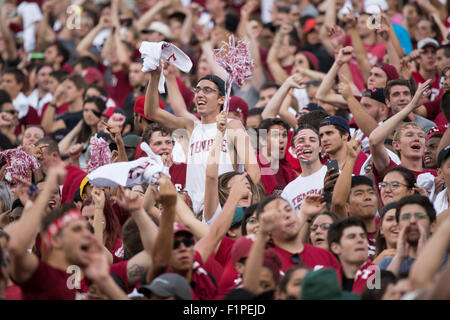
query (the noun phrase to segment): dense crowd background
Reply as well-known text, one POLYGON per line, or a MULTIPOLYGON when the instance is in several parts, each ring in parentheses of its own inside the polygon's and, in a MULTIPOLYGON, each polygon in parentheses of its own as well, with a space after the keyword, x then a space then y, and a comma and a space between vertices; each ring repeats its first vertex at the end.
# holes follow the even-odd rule
POLYGON ((138 0, 134 1, 2 0, 0 16, 0 299, 59 299, 237 299, 347 299, 351 300, 450 299, 450 212, 450 134, 447 129, 450 116, 450 1, 441 0, 138 0), (236 40, 245 40, 253 63, 253 75, 240 86, 233 82, 229 101, 226 92, 227 73, 214 58, 214 50, 222 47, 233 33, 236 40), (183 51, 193 63, 190 73, 180 72, 174 56, 143 73, 144 61, 140 49, 143 42, 169 42, 183 51), (100 178, 119 182, 110 188, 95 183, 90 174, 103 166, 106 171, 100 178), (156 158, 162 166, 148 173, 156 158), (158 87, 163 76, 164 91, 158 87))

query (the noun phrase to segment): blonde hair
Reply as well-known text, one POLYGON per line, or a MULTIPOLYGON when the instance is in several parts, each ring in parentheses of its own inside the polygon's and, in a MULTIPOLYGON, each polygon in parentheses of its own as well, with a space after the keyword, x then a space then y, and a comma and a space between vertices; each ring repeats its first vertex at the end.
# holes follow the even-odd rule
POLYGON ((393 137, 393 141, 398 142, 400 141, 401 136, 403 132, 404 131, 409 128, 413 128, 421 130, 425 133, 425 131, 422 126, 414 122, 403 123, 397 130, 396 129, 393 137))

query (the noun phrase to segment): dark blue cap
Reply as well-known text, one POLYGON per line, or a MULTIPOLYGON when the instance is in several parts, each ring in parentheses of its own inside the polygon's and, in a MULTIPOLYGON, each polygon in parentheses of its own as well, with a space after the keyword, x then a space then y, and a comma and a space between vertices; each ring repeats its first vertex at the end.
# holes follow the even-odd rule
POLYGON ((349 125, 347 120, 340 116, 329 116, 324 119, 321 122, 319 126, 319 128, 324 126, 333 125, 338 126, 345 130, 350 134, 349 125))
POLYGON ((225 96, 225 84, 224 80, 217 76, 213 75, 207 75, 203 77, 197 82, 197 83, 203 80, 208 80, 215 83, 217 86, 222 95, 225 96))
POLYGON ((450 145, 448 145, 439 152, 437 162, 437 167, 440 168, 442 164, 450 155, 450 145))

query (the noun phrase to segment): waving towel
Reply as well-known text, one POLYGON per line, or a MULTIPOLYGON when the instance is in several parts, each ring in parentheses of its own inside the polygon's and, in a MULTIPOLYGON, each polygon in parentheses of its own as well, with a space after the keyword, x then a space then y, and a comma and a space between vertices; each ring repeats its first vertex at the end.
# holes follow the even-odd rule
MULTIPOLYGON (((162 58, 168 61, 182 71, 186 73, 190 71, 192 67, 192 62, 188 56, 184 52, 174 45, 170 43, 164 41, 158 42, 151 42, 143 41, 139 50, 141 54, 143 60, 143 64, 142 71, 147 72, 155 70, 159 65, 160 59, 162 58)), ((160 93, 165 93, 164 84, 165 80, 163 70, 161 70, 161 75, 158 89, 160 93)))
POLYGON ((169 172, 169 168, 164 166, 162 159, 160 156, 151 153, 150 156, 141 158, 130 162, 120 162, 101 166, 87 175, 87 178, 91 184, 100 187, 115 187, 118 185, 129 187, 147 182, 152 185, 156 184, 161 172, 162 173, 170 177, 169 172))

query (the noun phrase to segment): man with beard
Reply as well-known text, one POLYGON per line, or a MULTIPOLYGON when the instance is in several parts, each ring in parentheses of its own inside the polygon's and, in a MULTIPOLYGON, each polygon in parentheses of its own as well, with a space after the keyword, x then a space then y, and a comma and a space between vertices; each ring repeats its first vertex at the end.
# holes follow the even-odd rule
POLYGON ((298 128, 294 134, 291 141, 292 145, 295 150, 296 155, 302 169, 302 173, 293 181, 288 184, 284 189, 281 195, 282 198, 289 202, 289 203, 296 212, 299 212, 303 201, 306 196, 310 194, 319 194, 322 192, 324 185, 324 179, 328 169, 321 163, 319 155, 321 143, 320 137, 317 131, 314 127, 305 125, 298 128))
POLYGON ((408 272, 424 245, 436 226, 436 213, 432 204, 427 197, 417 195, 413 195, 402 198, 397 204, 396 213, 396 219, 400 229, 397 245, 397 253, 392 257, 388 257, 382 260, 379 264, 380 269, 390 271, 397 275, 404 272, 408 272))

